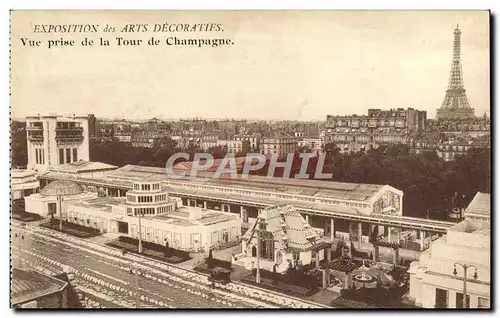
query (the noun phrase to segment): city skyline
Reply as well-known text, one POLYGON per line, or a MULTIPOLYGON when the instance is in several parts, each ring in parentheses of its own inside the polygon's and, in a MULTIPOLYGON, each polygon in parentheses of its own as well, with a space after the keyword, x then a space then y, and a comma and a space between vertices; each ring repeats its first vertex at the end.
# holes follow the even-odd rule
MULTIPOLYGON (((447 86, 452 54, 453 30, 458 23, 462 31, 462 58, 465 87, 476 116, 481 116, 490 109, 489 59, 489 20, 487 11, 434 12, 331 12, 213 12, 208 15, 225 25, 227 34, 234 39, 235 45, 230 48, 152 48, 132 49, 95 47, 90 50, 75 49, 70 55, 63 49, 48 51, 24 50, 15 40, 12 45, 12 68, 18 75, 12 79, 12 118, 20 118, 37 113, 42 102, 45 112, 94 113, 97 117, 135 120, 153 118, 246 118, 269 120, 323 121, 327 115, 366 114, 368 108, 413 108, 427 111, 427 118, 433 118, 442 101, 447 86), (18 60, 30 60, 30 63, 18 64, 18 60)), ((146 12, 139 17, 145 23, 177 19, 177 12, 146 12)), ((59 18, 62 24, 74 16, 73 23, 100 19, 99 14, 86 15, 77 11, 59 18)), ((111 23, 139 22, 137 17, 122 12, 114 14, 111 23)), ((182 12, 194 21, 207 17, 207 13, 182 12)), ((20 26, 13 29, 13 35, 27 31, 20 26)), ((58 12, 52 12, 51 16, 57 19, 58 12)))

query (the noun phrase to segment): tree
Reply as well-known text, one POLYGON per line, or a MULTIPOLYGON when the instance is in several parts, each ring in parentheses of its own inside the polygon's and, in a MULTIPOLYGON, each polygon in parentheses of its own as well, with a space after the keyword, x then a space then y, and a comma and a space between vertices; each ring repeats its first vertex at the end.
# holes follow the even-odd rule
POLYGON ((28 159, 27 156, 27 145, 26 126, 26 122, 12 121, 11 124, 11 164, 12 168, 25 167, 27 164, 28 159))
POLYGON ((219 146, 214 146, 216 147, 210 147, 208 150, 208 151, 214 158, 215 159, 221 159, 225 157, 226 153, 227 153, 223 147, 219 146))
POLYGON ((311 148, 305 145, 303 146, 298 147, 298 149, 297 149, 299 153, 312 153, 312 152, 311 148))

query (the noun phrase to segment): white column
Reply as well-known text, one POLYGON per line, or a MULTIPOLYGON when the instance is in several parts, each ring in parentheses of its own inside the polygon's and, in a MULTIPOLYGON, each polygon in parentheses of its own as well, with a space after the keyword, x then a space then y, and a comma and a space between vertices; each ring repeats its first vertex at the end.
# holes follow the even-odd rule
POLYGON ((388 234, 387 238, 390 243, 391 240, 391 229, 392 231, 391 227, 388 227, 388 234))
POLYGON ((307 223, 308 225, 309 223, 309 215, 305 215, 305 219, 307 223))
POLYGON ((203 201, 203 206, 206 210, 207 208, 207 201, 203 201))
POLYGON ((333 218, 331 219, 330 220, 330 233, 331 231, 330 236, 331 240, 332 240, 336 237, 334 236, 335 228, 335 223, 333 218))
POLYGON ((244 215, 244 211, 245 213, 244 208, 243 206, 242 206, 240 206, 240 218, 243 219, 244 215))
POLYGON ((427 238, 426 231, 421 231, 421 243, 422 241, 423 251, 426 247, 427 243, 426 236, 427 238))
POLYGON ((456 291, 452 290, 448 290, 448 308, 455 308, 457 307, 456 300, 456 291))
POLYGON ((362 238, 362 224, 360 221, 358 224, 358 247, 361 248, 362 238))
POLYGON ((469 302, 470 308, 478 308, 478 300, 479 302, 478 297, 477 295, 472 295, 472 294, 468 297, 470 297, 470 304, 469 302))

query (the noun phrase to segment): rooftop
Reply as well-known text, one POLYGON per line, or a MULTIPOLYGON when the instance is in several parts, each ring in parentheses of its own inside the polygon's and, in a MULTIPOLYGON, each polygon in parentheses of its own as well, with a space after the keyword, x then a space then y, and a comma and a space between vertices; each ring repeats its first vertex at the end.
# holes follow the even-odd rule
POLYGON ((491 211, 490 202, 490 195, 489 193, 485 193, 477 192, 475 196, 466 209, 464 214, 466 218, 469 215, 480 215, 489 218, 490 216, 491 211))
POLYGON ((117 166, 115 166, 100 162, 92 162, 79 160, 75 162, 66 164, 51 168, 51 171, 65 172, 70 173, 76 173, 96 171, 109 170, 113 170, 117 168, 117 166))
POLYGON ((27 116, 26 115, 26 119, 31 120, 40 120, 46 118, 54 118, 58 120, 59 121, 74 121, 74 118, 86 118, 89 116, 86 114, 73 114, 67 113, 63 114, 53 113, 50 113, 46 114, 34 114, 27 116))
POLYGON ((293 179, 271 178, 251 175, 247 180, 241 179, 232 179, 228 177, 217 178, 213 178, 208 175, 204 178, 198 178, 194 180, 188 177, 181 179, 169 179, 166 173, 166 169, 162 168, 132 165, 126 165, 111 172, 108 176, 112 178, 127 179, 148 178, 154 175, 158 175, 162 176, 164 181, 175 182, 189 181, 190 183, 217 186, 226 186, 234 188, 238 188, 265 191, 274 191, 289 194, 322 197, 341 200, 368 201, 382 189, 385 185, 362 184, 315 180, 293 179))
MULTIPOLYGON (((173 166, 173 170, 176 171, 178 168, 181 172, 182 171, 190 172, 192 170, 193 162, 194 161, 186 161, 184 162, 180 162, 173 166)), ((209 169, 201 171, 200 172, 206 171, 215 173, 223 161, 223 159, 214 159, 214 161, 212 165, 209 169)), ((241 171, 243 168, 244 163, 246 158, 244 157, 237 157, 235 158, 236 168, 237 171, 241 171)))
POLYGON ((45 295, 53 293, 62 290, 67 284, 66 282, 50 276, 34 271, 15 268, 12 268, 11 291, 11 301, 13 305, 34 300, 45 295))
POLYGON ((32 170, 18 169, 12 169, 11 172, 11 178, 23 178, 31 176, 35 176, 37 173, 37 172, 32 170))
POLYGON ((470 233, 484 235, 489 236, 490 234, 490 226, 488 223, 480 221, 468 219, 465 219, 465 220, 457 224, 449 229, 449 231, 456 232, 470 233))
POLYGON ((214 211, 196 207, 188 207, 184 206, 179 208, 175 211, 165 214, 150 216, 146 216, 145 218, 162 221, 166 223, 181 226, 190 227, 188 226, 202 225, 204 226, 228 221, 236 219, 236 216, 231 214, 214 211), (197 213, 198 217, 195 216, 197 213))
POLYGON ((124 197, 120 198, 116 197, 96 197, 94 198, 87 199, 80 201, 71 203, 73 204, 71 205, 79 206, 96 209, 99 210, 110 213, 112 210, 112 206, 116 206, 119 205, 124 204, 126 200, 124 197))

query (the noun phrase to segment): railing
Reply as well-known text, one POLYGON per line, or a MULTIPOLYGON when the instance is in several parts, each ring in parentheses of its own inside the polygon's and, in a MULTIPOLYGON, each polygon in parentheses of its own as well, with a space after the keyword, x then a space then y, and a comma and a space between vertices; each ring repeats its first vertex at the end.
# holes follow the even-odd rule
POLYGON ((83 141, 84 137, 82 136, 56 136, 55 139, 57 141, 83 141))
POLYGON ((43 131, 43 126, 30 126, 25 128, 27 129, 25 130, 30 131, 43 131))
POLYGON ((43 141, 44 139, 43 135, 35 135, 29 134, 27 138, 28 140, 33 141, 43 141))
POLYGON ((83 127, 56 127, 55 130, 57 132, 63 132, 74 131, 78 131, 83 132, 83 127))

